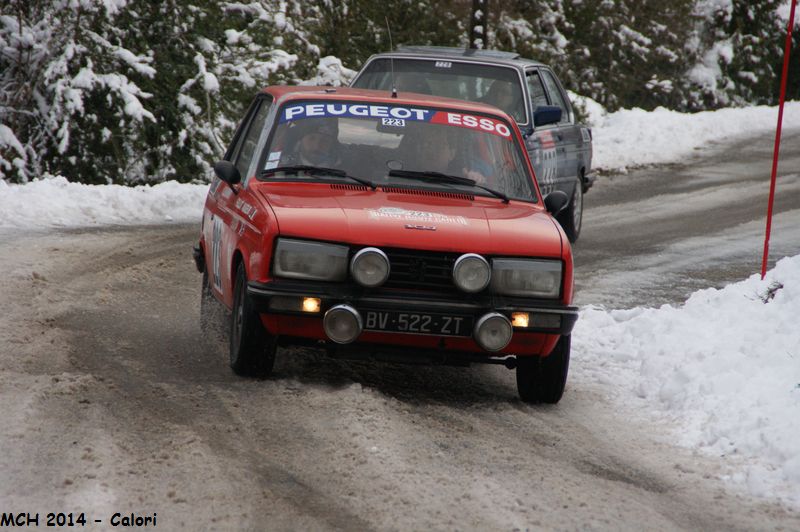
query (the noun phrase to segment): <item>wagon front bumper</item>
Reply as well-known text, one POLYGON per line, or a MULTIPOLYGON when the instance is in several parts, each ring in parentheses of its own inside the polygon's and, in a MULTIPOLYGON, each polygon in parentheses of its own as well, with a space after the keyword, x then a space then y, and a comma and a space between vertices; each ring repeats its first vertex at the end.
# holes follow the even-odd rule
POLYGON ((395 291, 372 291, 368 293, 360 287, 319 283, 284 281, 275 281, 266 283, 249 282, 247 290, 257 312, 269 315, 279 315, 321 319, 328 310, 338 305, 347 305, 358 311, 366 309, 377 309, 388 312, 406 312, 471 316, 475 320, 491 312, 497 312, 511 319, 517 313, 528 314, 528 327, 514 325, 514 333, 542 333, 562 336, 571 334, 578 317, 578 308, 552 301, 486 295, 468 298, 460 295, 420 293, 395 291), (319 300, 317 304, 304 307, 305 299, 319 300))

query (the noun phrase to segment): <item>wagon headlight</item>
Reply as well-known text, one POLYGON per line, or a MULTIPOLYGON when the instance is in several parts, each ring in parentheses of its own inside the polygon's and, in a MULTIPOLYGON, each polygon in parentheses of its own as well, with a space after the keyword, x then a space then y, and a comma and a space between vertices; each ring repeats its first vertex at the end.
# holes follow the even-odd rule
POLYGON ((344 246, 317 242, 287 239, 279 238, 277 244, 273 264, 273 274, 278 277, 309 280, 332 281, 342 281, 346 278, 348 263, 348 247, 344 246))
POLYGON ((457 287, 466 292, 471 293, 479 292, 488 286, 491 276, 491 270, 487 261, 482 256, 475 254, 469 253, 460 256, 455 262, 453 268, 453 279, 457 287))
POLYGON ((360 285, 370 288, 374 288, 380 286, 388 279, 390 272, 390 263, 385 253, 378 248, 368 247, 357 252, 353 257, 351 261, 351 271, 354 278, 360 285))
POLYGON ((493 259, 492 264, 492 288, 495 293, 516 296, 551 298, 558 298, 560 294, 562 275, 562 261, 521 259, 493 259))

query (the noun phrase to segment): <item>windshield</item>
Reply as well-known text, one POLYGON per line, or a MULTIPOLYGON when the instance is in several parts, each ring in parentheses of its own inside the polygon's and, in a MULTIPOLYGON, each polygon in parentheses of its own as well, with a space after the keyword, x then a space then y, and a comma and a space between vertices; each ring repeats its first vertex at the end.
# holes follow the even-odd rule
POLYGON ((476 184, 514 199, 536 201, 532 180, 520 148, 509 124, 500 118, 457 111, 399 105, 382 105, 327 100, 315 101, 289 102, 280 109, 274 130, 270 135, 260 176, 264 180, 315 180, 353 176, 380 185, 391 185, 454 189, 472 194, 491 195, 488 191, 472 186, 476 184), (317 167, 318 171, 308 171, 308 167, 317 167))
MULTIPOLYGON (((395 58, 393 61, 395 86, 400 94, 404 91, 420 93, 486 103, 496 106, 512 116, 517 123, 524 124, 528 122, 525 111, 519 75, 513 68, 454 61, 395 58)), ((390 91, 392 87, 392 66, 389 59, 376 59, 370 63, 359 76, 352 86, 358 88, 390 91)))

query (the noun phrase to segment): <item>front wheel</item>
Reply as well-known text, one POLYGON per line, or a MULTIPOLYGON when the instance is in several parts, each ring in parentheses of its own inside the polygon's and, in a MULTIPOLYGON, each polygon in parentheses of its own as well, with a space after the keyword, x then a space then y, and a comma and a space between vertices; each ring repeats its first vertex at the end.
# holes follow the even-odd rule
POLYGON ((518 357, 516 373, 518 392, 521 399, 528 403, 543 403, 554 404, 558 403, 562 396, 565 388, 568 372, 571 347, 571 336, 562 336, 549 356, 545 357, 518 357))
POLYGON ((209 279, 209 274, 206 269, 202 275, 202 280, 200 308, 200 320, 201 328, 207 338, 223 338, 225 334, 224 325, 225 320, 220 318, 219 308, 220 304, 216 300, 213 294, 209 279))
POLYGON ((577 240, 580 234, 582 224, 583 202, 583 195, 582 180, 579 178, 574 188, 570 203, 564 211, 557 218, 565 232, 570 242, 573 243, 577 240))
POLYGON ((247 294, 247 279, 244 265, 240 264, 237 270, 234 295, 234 304, 231 316, 230 343, 230 365, 234 372, 240 375, 247 376, 266 377, 272 372, 277 347, 275 338, 265 330, 258 314, 253 308, 252 302, 247 294))

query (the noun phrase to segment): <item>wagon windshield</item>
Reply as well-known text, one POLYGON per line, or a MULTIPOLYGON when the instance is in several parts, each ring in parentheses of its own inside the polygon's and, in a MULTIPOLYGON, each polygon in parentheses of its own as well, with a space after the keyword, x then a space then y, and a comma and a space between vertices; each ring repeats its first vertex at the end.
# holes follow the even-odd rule
POLYGON ((403 58, 385 59, 381 58, 371 61, 351 86, 358 88, 382 90, 389 92, 392 88, 392 79, 399 93, 410 92, 440 96, 485 103, 496 106, 510 115, 520 124, 527 124, 523 97, 519 75, 514 68, 476 63, 441 60, 430 60, 403 58))
POLYGON ((392 105, 327 100, 323 101, 295 101, 285 104, 278 112, 278 117, 262 159, 261 179, 316 181, 348 175, 368 180, 375 184, 453 189, 471 194, 490 195, 488 191, 469 187, 470 181, 514 199, 531 202, 536 200, 532 179, 517 139, 508 122, 499 117, 460 111, 398 104, 392 105), (330 169, 329 176, 320 171, 277 171, 288 167, 330 169), (457 179, 439 179, 436 175, 454 177, 457 179))

